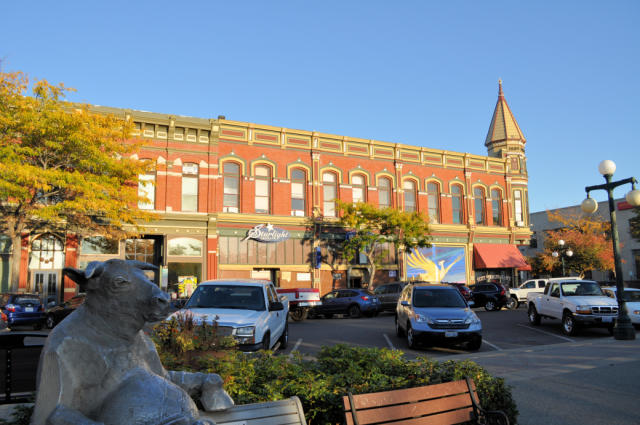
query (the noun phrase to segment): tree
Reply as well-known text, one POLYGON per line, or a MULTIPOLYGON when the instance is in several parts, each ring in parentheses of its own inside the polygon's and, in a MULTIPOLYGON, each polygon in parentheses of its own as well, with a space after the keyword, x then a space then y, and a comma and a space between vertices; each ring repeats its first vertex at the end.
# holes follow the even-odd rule
POLYGON ((638 241, 640 242, 640 208, 634 208, 634 217, 633 217, 629 220, 630 228, 630 232, 633 238, 638 241))
POLYGON ((376 270, 381 264, 381 260, 386 254, 384 247, 387 243, 402 251, 418 247, 429 247, 431 238, 428 223, 428 217, 421 213, 416 212, 410 213, 391 208, 380 209, 370 204, 360 202, 355 204, 338 201, 337 206, 340 213, 339 223, 349 232, 341 247, 343 254, 348 261, 352 261, 356 255, 361 254, 367 258, 368 286, 371 287, 376 270))
POLYGON ((0 73, 0 232, 11 239, 13 246, 11 285, 17 290, 22 234, 46 232, 62 235, 70 233, 80 236, 97 235, 117 239, 137 234, 140 222, 151 219, 155 216, 136 208, 138 197, 137 176, 146 171, 149 165, 128 158, 141 147, 141 143, 129 141, 133 123, 112 116, 92 113, 86 105, 75 105, 64 101, 64 94, 72 90, 62 84, 52 85, 45 80, 37 81, 31 88, 32 95, 28 97, 29 81, 23 73, 0 73))
POLYGON ((559 275, 562 269, 561 257, 553 257, 554 250, 565 257, 565 274, 575 273, 583 277, 585 271, 594 270, 614 270, 614 264, 612 244, 610 237, 610 223, 598 217, 585 216, 577 214, 564 214, 547 211, 549 222, 556 222, 560 224, 560 228, 547 232, 544 244, 545 250, 538 255, 535 264, 544 270, 552 274, 559 275), (569 248, 574 252, 571 257, 564 255, 569 248), (559 246, 558 240, 565 240, 564 248, 559 246))

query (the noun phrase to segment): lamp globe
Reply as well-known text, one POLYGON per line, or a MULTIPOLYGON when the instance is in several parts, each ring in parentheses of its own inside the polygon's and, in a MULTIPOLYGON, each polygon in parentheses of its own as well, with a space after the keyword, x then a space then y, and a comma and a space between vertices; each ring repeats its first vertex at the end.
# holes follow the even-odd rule
POLYGON ((591 214, 595 213, 598 207, 598 203, 592 198, 587 198, 581 203, 581 207, 582 211, 588 214, 591 214))
POLYGON ((609 160, 605 160, 601 161, 598 167, 599 172, 604 176, 608 175, 612 175, 615 173, 616 169, 616 165, 613 161, 609 160))
POLYGON ((626 198, 627 202, 631 205, 635 207, 636 207, 640 206, 640 190, 634 189, 627 193, 626 198))

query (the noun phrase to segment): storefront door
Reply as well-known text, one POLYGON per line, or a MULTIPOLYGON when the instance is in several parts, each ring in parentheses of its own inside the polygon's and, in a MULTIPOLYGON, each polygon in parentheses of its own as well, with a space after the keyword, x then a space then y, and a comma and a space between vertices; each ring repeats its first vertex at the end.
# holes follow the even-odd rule
POLYGON ((60 302, 58 280, 58 272, 54 271, 34 271, 32 274, 32 287, 34 291, 40 295, 46 308, 50 307, 59 302, 60 302))

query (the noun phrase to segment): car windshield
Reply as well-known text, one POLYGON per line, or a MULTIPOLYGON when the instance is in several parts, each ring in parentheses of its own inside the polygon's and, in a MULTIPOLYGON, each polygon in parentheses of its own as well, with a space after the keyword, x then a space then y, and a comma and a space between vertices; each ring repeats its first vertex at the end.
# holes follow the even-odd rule
POLYGON ((185 306, 187 308, 209 308, 232 309, 238 309, 262 311, 265 310, 265 305, 262 286, 227 285, 199 285, 185 306))
POLYGON ((457 290, 453 289, 426 289, 416 289, 413 298, 413 306, 419 308, 430 307, 465 308, 466 304, 457 290))
POLYGON ((562 290, 564 296, 600 296, 604 295, 599 285, 595 282, 579 281, 573 282, 567 282, 561 284, 562 290))
POLYGON ((623 298, 625 302, 640 302, 640 291, 630 291, 626 290, 624 291, 623 292, 623 298))
POLYGON ((36 296, 19 296, 14 298, 12 302, 15 304, 40 304, 40 299, 36 296))

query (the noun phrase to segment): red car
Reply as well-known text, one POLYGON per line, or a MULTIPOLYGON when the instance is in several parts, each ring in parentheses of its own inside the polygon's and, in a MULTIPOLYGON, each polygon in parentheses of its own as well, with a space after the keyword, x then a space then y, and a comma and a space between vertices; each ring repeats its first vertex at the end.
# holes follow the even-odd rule
POLYGON ((470 306, 473 306, 474 303, 472 299, 472 293, 469 287, 462 283, 448 283, 452 286, 456 287, 461 294, 470 306))

